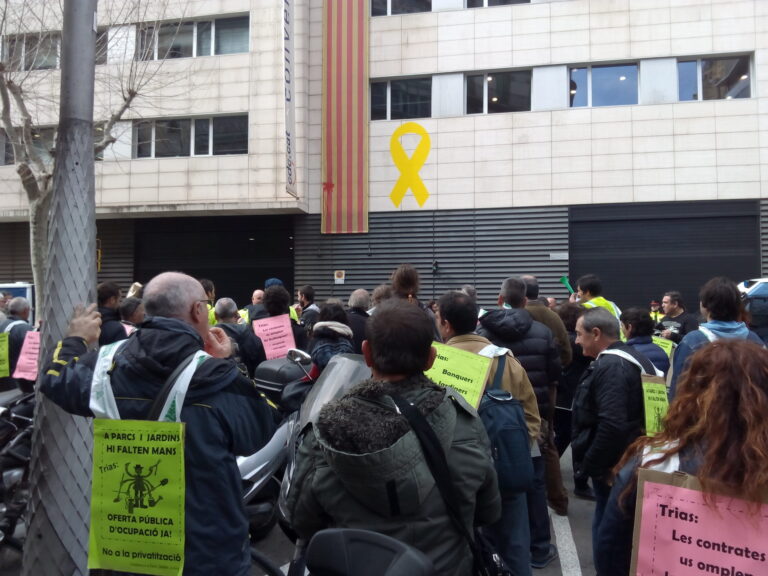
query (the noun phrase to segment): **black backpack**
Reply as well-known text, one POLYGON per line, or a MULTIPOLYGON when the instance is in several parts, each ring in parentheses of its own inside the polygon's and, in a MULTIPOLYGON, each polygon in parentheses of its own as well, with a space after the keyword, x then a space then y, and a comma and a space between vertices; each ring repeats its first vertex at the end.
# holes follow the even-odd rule
POLYGON ((531 488, 534 477, 528 431, 522 404, 508 392, 500 388, 505 366, 506 354, 498 357, 498 365, 492 387, 484 392, 478 411, 479 415, 485 426, 490 442, 492 454, 498 478, 499 489, 502 494, 511 494, 525 492, 531 488))

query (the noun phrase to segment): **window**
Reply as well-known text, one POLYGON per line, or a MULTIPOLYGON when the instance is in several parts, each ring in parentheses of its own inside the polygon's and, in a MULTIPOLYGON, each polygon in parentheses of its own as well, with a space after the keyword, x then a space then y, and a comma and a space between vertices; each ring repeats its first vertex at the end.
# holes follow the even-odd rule
POLYGON ((137 34, 135 60, 145 60, 183 58, 249 52, 249 16, 240 17, 222 18, 210 21, 193 21, 168 23, 157 26, 147 25, 139 27, 137 34))
POLYGON ((371 120, 422 118, 431 117, 432 77, 375 82, 371 83, 371 120))
POLYGON ((156 158, 235 154, 248 154, 248 115, 185 119, 164 119, 135 121, 133 127, 133 158, 156 158))
POLYGON ((95 51, 95 62, 97 65, 102 64, 106 64, 108 60, 108 31, 105 29, 97 31, 95 51))
POLYGON ((59 46, 60 38, 58 33, 42 33, 25 35, 6 37, 3 43, 3 59, 8 62, 11 70, 46 70, 58 68, 59 62, 59 46))
POLYGON ((466 114, 493 113, 525 111, 529 111, 531 107, 531 70, 499 72, 467 76, 466 103, 466 114))
POLYGON ((629 105, 638 104, 638 68, 636 64, 626 64, 624 65, 597 66, 582 68, 571 68, 570 73, 570 107, 629 105))
POLYGON ((13 146, 11 140, 3 129, 0 129, 0 166, 12 165, 15 163, 14 158, 13 146))
POLYGON ((696 60, 678 61, 678 92, 680 101, 729 99, 740 98, 749 98, 751 94, 750 69, 750 56, 739 56, 735 57, 707 58, 696 60))
POLYGON ((380 16, 427 12, 432 10, 432 0, 371 0, 371 16, 380 16))
POLYGON ((531 0, 467 0, 467 8, 477 8, 482 7, 507 5, 522 4, 526 4, 531 2, 531 0))

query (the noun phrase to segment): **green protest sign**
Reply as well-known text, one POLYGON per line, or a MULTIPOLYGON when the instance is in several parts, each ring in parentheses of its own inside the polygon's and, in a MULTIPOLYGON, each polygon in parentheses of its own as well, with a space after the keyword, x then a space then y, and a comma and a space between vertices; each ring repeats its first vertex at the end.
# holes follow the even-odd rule
POLYGON ((88 568, 112 570, 160 576, 177 576, 182 574, 184 564, 185 512, 184 424, 172 422, 96 419, 94 423, 94 447, 88 568))
POLYGON ((10 377, 9 347, 9 333, 0 333, 0 378, 10 377))
POLYGON ((669 404, 666 385, 663 383, 649 382, 645 381, 642 383, 643 389, 645 416, 646 436, 655 436, 662 428, 662 422, 667 412, 669 404))
POLYGON ((478 407, 484 390, 492 359, 470 352, 435 342, 433 344, 437 351, 437 356, 431 369, 424 374, 438 384, 452 388, 461 394, 469 404, 476 408, 478 407))
POLYGON ((662 348, 669 358, 671 357, 675 344, 672 340, 656 336, 652 336, 652 342, 662 348))

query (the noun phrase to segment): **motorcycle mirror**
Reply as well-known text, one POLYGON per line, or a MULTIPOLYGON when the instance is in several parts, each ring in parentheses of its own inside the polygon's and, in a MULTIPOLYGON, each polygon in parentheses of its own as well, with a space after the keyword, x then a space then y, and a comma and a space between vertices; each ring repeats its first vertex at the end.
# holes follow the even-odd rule
POLYGON ((311 364, 312 360, 310 355, 303 351, 298 349, 290 349, 287 354, 287 359, 292 362, 296 364, 300 364, 307 365, 311 364))

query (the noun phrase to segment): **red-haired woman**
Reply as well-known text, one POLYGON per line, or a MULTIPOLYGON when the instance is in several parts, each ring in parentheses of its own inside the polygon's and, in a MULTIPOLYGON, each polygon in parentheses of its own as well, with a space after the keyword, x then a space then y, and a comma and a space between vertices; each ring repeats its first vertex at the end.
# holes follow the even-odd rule
MULTIPOLYGON (((638 467, 674 472, 680 470, 697 477, 706 493, 737 494, 744 499, 759 503, 768 491, 768 351, 756 344, 742 340, 719 340, 700 349, 691 357, 690 368, 680 378, 677 394, 664 421, 664 430, 654 437, 641 437, 630 446, 615 470, 618 471, 597 537, 595 564, 598 576, 614 576, 627 575, 630 568, 638 467)), ((755 514, 759 508, 757 504, 752 510, 755 514)))

